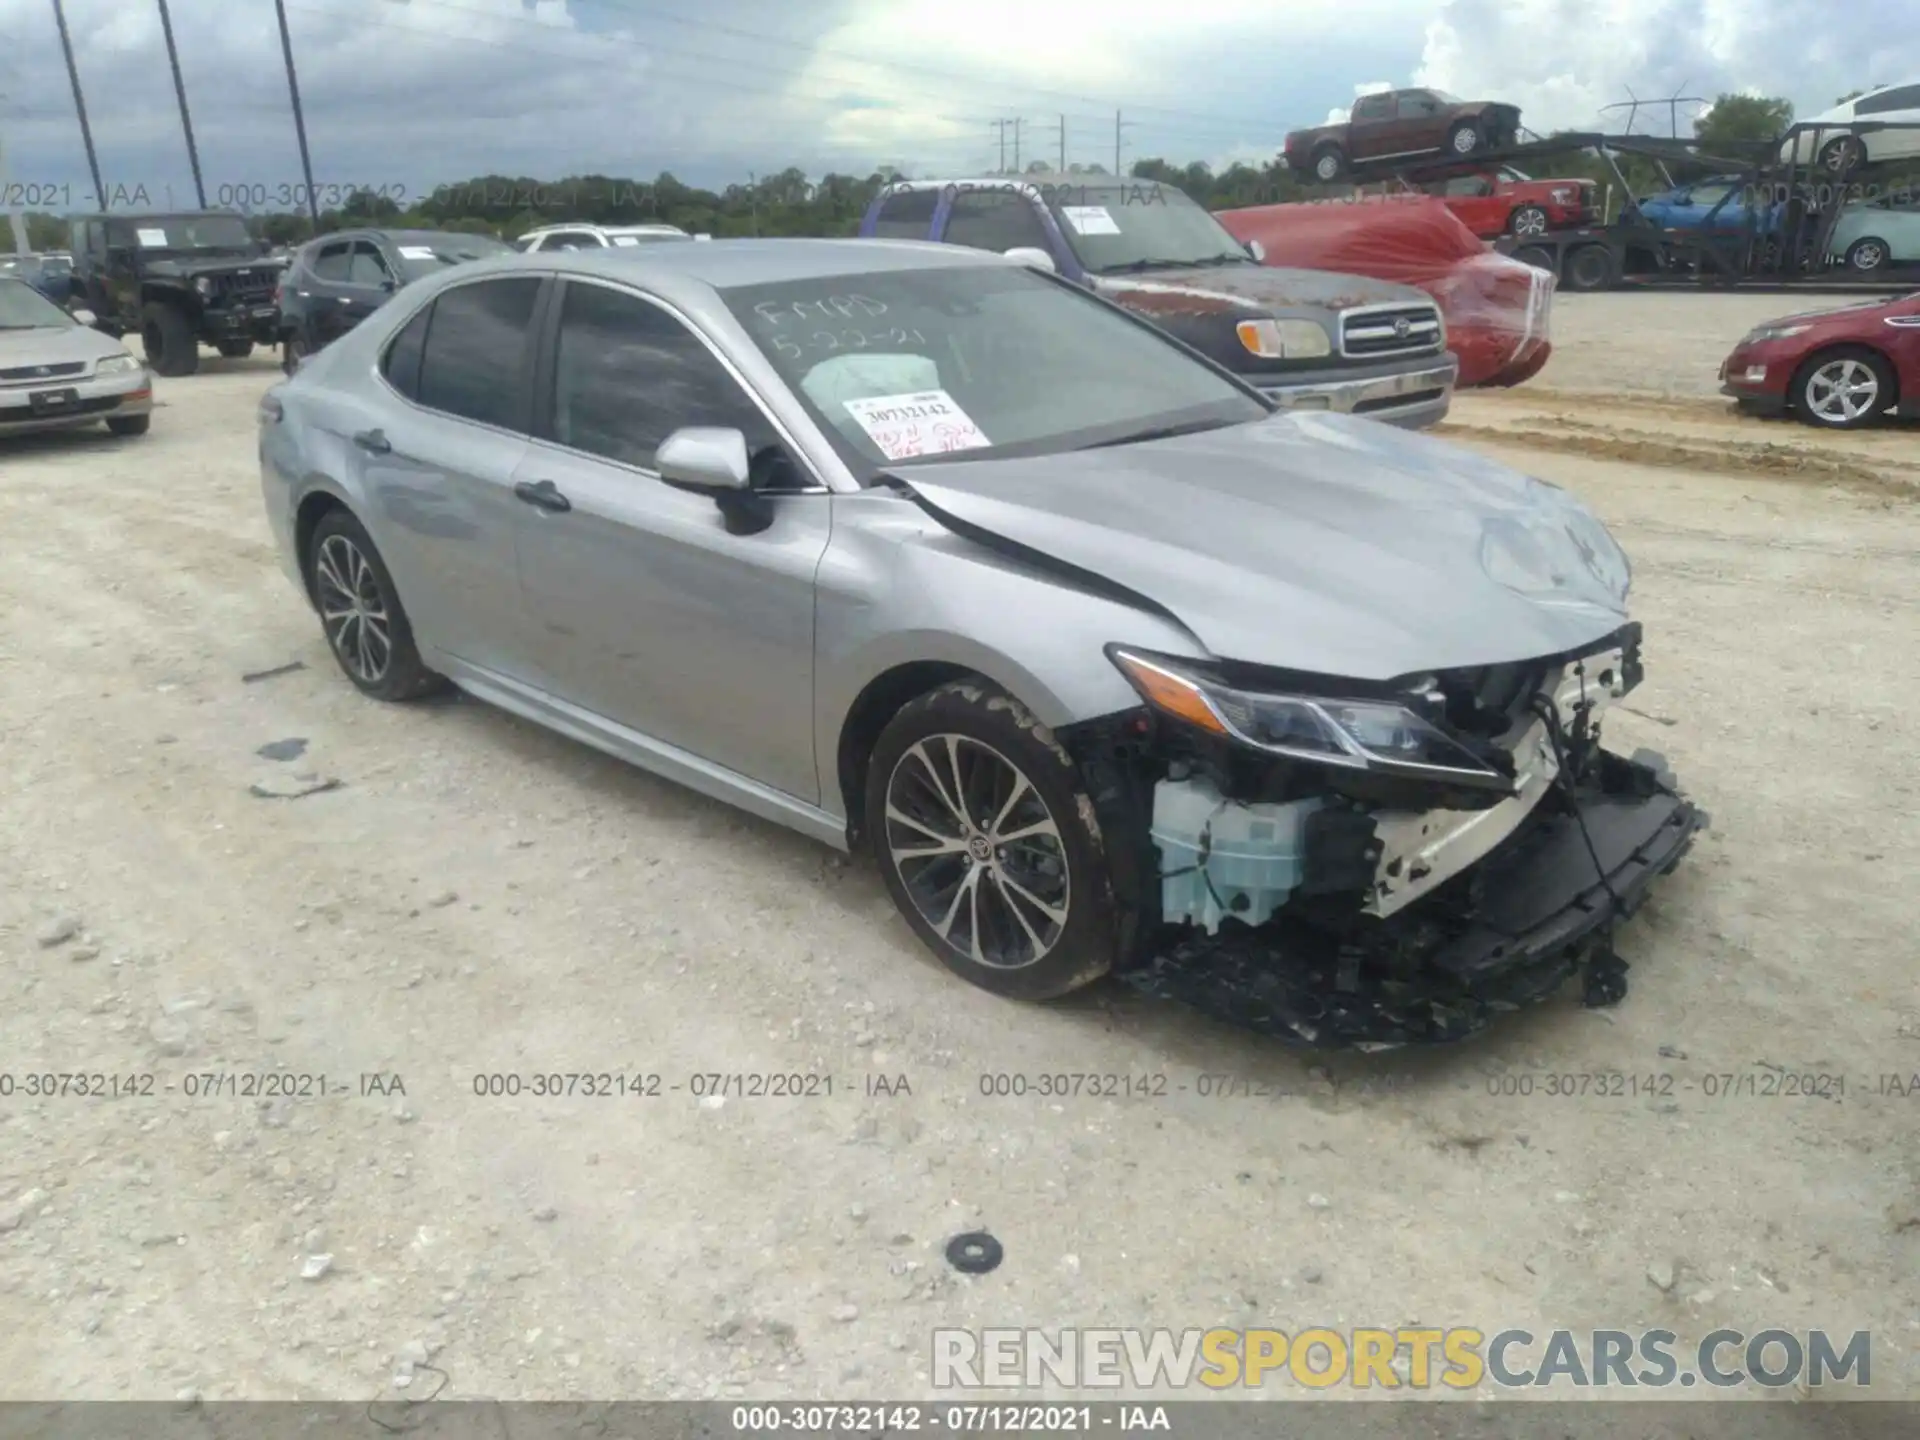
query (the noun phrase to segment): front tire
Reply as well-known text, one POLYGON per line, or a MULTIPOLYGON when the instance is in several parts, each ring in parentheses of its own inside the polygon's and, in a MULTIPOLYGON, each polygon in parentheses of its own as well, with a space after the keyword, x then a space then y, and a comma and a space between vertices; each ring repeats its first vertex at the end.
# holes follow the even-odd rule
POLYGON ((1864 163, 1867 157, 1863 142, 1856 136, 1842 136, 1826 143, 1820 150, 1817 160, 1818 167, 1832 177, 1839 178, 1847 176, 1864 163))
POLYGON ((1588 245, 1575 250, 1565 258, 1565 285, 1570 291, 1592 292, 1605 288, 1613 279, 1613 266, 1612 257, 1604 246, 1588 245))
POLYGON ((335 508, 316 525, 304 563, 309 592, 318 611, 329 647, 345 675, 365 694, 384 701, 408 701, 440 690, 446 682, 423 664, 392 578, 365 528, 347 511, 335 508))
POLYGON ((906 704, 882 732, 868 764, 865 826, 889 893, 914 931, 954 974, 1008 999, 1049 1000, 1086 986, 1111 970, 1122 943, 1102 836, 1074 762, 1022 704, 982 680, 948 683, 906 704))
POLYGON ((1845 263, 1849 268, 1862 273, 1873 273, 1889 268, 1891 263, 1890 245, 1877 237, 1865 237, 1851 244, 1845 255, 1845 263))
POLYGON ((1484 147, 1486 137, 1480 124, 1475 121, 1462 121, 1455 124, 1448 132, 1446 139, 1446 148, 1449 154, 1459 157, 1472 155, 1484 147))
POLYGON ((148 433, 151 423, 151 415, 139 415, 110 418, 106 421, 107 428, 113 436, 122 438, 142 436, 148 433))
POLYGON ((1857 429, 1873 423, 1896 398, 1896 379, 1886 359, 1865 347, 1842 346, 1817 353, 1805 362, 1795 377, 1790 391, 1796 415, 1806 423, 1828 429, 1857 429))
POLYGON ((142 343, 149 362, 157 373, 166 377, 181 377, 195 374, 199 365, 198 339, 189 317, 177 306, 156 302, 145 306, 142 315, 142 343))
POLYGON ((1508 231, 1515 236, 1537 237, 1546 234, 1550 226, 1550 219, 1544 208, 1534 205, 1523 205, 1516 208, 1509 217, 1508 231))

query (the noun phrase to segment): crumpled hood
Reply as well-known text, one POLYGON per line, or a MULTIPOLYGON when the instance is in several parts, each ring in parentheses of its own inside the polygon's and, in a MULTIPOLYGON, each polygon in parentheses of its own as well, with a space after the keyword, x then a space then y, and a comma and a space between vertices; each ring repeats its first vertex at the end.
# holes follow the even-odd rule
POLYGON ((127 353, 121 342, 89 327, 74 325, 70 327, 12 331, 0 329, 0 369, 97 361, 107 356, 127 353))
POLYGON ((1411 287, 1354 275, 1295 268, 1232 264, 1208 268, 1170 267, 1127 275, 1094 277, 1098 291, 1126 307, 1158 319, 1161 315, 1231 313, 1238 316, 1319 307, 1334 311, 1364 305, 1396 303, 1420 304, 1429 298, 1411 287))
POLYGON ((994 537, 1121 585, 1178 618, 1217 658, 1360 680, 1386 680, 1426 671, 1515 661, 1562 653, 1602 639, 1624 624, 1629 563, 1600 522, 1569 493, 1435 438, 1341 414, 1293 414, 1192 436, 1048 456, 902 466, 896 473, 937 517, 989 544, 994 537))

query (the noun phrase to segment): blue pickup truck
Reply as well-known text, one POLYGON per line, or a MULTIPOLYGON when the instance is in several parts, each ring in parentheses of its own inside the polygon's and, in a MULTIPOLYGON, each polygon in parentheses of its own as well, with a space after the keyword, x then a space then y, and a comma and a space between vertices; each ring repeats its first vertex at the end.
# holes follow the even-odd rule
POLYGON ((1088 288, 1160 327, 1249 382, 1286 408, 1354 413, 1409 428, 1430 426, 1447 415, 1458 371, 1440 312, 1431 297, 1414 288, 1352 275, 1263 265, 1257 248, 1244 248, 1215 218, 1178 188, 1143 179, 1076 175, 897 182, 878 193, 861 223, 860 236, 960 244, 1012 255, 1088 288))

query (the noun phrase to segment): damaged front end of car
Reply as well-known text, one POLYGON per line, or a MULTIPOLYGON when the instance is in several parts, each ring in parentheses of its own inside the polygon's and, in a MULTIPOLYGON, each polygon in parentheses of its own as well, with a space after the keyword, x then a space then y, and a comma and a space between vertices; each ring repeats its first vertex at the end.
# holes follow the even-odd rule
POLYGON ((1632 623, 1577 652, 1372 684, 1109 648, 1109 657, 1142 696, 1142 707, 1062 734, 1086 773, 1135 945, 1118 977, 1141 990, 1294 1043, 1320 1048, 1379 1048, 1460 1040, 1504 1013, 1553 996, 1578 974, 1587 1005, 1612 1004, 1624 995, 1626 965, 1611 945, 1611 926, 1638 909, 1656 878, 1672 870, 1709 818, 1680 793, 1662 759, 1644 751, 1626 759, 1601 747, 1601 716, 1641 680, 1640 627, 1632 623))

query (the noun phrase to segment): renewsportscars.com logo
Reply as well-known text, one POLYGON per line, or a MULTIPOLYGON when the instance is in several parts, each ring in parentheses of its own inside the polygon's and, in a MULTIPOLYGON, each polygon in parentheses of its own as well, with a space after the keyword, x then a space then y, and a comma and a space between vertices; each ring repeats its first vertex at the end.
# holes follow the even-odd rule
POLYGON ((1555 1330, 1541 1337, 1519 1328, 1490 1333, 1476 1328, 1310 1328, 1292 1334, 1274 1329, 938 1329, 933 1332, 933 1383, 936 1389, 1122 1388, 1132 1390, 1203 1388, 1217 1390, 1291 1384, 1311 1389, 1473 1389, 1489 1384, 1502 1389, 1692 1388, 1824 1386, 1845 1381, 1862 1388, 1871 1384, 1871 1333, 1850 1332, 1840 1344, 1824 1330, 1713 1331, 1689 1348, 1670 1330, 1555 1330))

